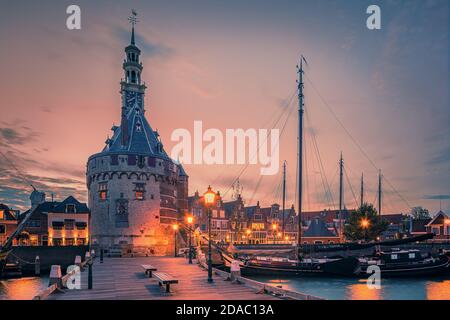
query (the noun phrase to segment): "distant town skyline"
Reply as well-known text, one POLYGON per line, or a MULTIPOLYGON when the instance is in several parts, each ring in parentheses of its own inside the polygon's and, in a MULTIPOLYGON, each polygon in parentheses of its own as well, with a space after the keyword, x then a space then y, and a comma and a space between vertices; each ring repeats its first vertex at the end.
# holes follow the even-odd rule
MULTIPOLYGON (((364 172, 366 202, 376 202, 378 167, 383 172, 383 213, 409 212, 409 207, 422 206, 433 212, 450 210, 450 134, 448 53, 448 4, 446 0, 377 1, 382 13, 382 30, 367 30, 366 25, 366 9, 372 1, 247 1, 243 3, 233 0, 225 3, 214 1, 154 1, 150 2, 138 1, 78 1, 82 16, 82 29, 69 31, 65 24, 67 3, 49 1, 0 4, 0 41, 9 44, 0 48, 0 66, 3 75, 0 79, 0 149, 12 163, 0 155, 0 202, 22 210, 29 207, 30 182, 38 189, 60 200, 71 194, 86 202, 85 168, 88 156, 101 150, 113 124, 119 125, 121 104, 119 90, 125 46, 129 43, 130 28, 127 19, 133 7, 138 13, 136 45, 141 48, 144 68, 142 79, 148 84, 145 100, 146 116, 153 128, 159 132, 168 154, 176 142, 171 141, 171 133, 180 127, 193 131, 194 121, 201 120, 205 129, 269 129, 280 114, 286 115, 274 126, 281 130, 286 119, 285 129, 280 141, 280 174, 260 178, 260 165, 250 165, 240 178, 246 205, 281 203, 280 183, 282 162, 287 160, 287 207, 294 203, 295 193, 297 127, 296 98, 288 104, 296 88, 296 66, 301 53, 307 57, 305 154, 304 210, 334 209, 338 198, 338 159, 342 151, 346 168, 345 207, 354 208, 359 202, 359 179, 364 172), (326 195, 328 185, 333 199, 326 195)), ((190 165, 184 165, 190 178, 189 193, 204 192, 209 184, 229 201, 232 192, 231 185, 242 169, 242 165, 190 165)))

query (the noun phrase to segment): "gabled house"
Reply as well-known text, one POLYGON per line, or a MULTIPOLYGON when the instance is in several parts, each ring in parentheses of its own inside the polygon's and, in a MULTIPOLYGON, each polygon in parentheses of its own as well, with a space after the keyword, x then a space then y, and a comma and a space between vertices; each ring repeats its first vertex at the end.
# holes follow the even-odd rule
POLYGON ((432 233, 436 234, 434 239, 439 240, 446 240, 450 239, 450 220, 448 216, 442 211, 439 211, 425 226, 427 233, 432 233))
MULTIPOLYGON (((65 246, 86 245, 89 241, 89 227, 90 211, 86 204, 80 202, 72 196, 67 197, 64 201, 60 202, 54 201, 45 201, 45 194, 37 203, 32 200, 32 204, 35 208, 19 238, 18 244, 24 246, 65 246)), ((20 217, 21 221, 29 212, 31 209, 23 213, 20 217)))

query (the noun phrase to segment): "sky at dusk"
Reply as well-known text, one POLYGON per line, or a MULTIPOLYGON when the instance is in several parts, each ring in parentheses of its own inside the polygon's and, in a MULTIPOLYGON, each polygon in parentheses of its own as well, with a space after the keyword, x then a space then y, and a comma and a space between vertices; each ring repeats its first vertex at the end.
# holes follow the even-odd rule
MULTIPOLYGON (((383 172, 383 213, 408 212, 411 206, 424 206, 433 213, 439 210, 441 198, 443 211, 450 212, 450 153, 448 0, 368 1, 286 1, 213 1, 8 1, 0 0, 0 150, 9 158, 0 157, 0 202, 22 210, 29 206, 30 183, 59 200, 71 194, 86 202, 85 168, 88 156, 102 150, 111 126, 120 123, 120 80, 123 76, 124 47, 130 42, 130 26, 127 20, 132 7, 138 14, 136 45, 141 49, 144 68, 142 78, 148 86, 145 99, 146 116, 153 128, 158 130, 168 154, 175 143, 169 138, 176 128, 185 128, 192 132, 195 119, 203 121, 203 129, 269 128, 279 114, 285 115, 275 126, 281 130, 286 118, 286 123, 280 143, 280 169, 283 159, 287 161, 287 203, 294 203, 295 194, 297 127, 296 97, 289 106, 288 100, 296 90, 296 65, 302 53, 307 59, 305 90, 305 210, 316 210, 335 207, 338 199, 338 159, 342 151, 346 167, 345 204, 352 209, 359 200, 359 178, 364 171, 366 201, 373 202, 376 198, 378 167, 383 172), (67 30, 66 25, 66 7, 74 3, 81 7, 82 30, 67 30), (373 3, 381 7, 382 30, 368 30, 366 8, 373 3), (333 199, 326 198, 316 146, 333 199)), ((242 169, 243 165, 184 165, 190 178, 189 193, 204 192, 209 183, 228 200, 231 196, 230 185, 242 169)), ((281 202, 279 187, 281 174, 259 178, 260 165, 249 165, 240 178, 246 205, 281 202)))

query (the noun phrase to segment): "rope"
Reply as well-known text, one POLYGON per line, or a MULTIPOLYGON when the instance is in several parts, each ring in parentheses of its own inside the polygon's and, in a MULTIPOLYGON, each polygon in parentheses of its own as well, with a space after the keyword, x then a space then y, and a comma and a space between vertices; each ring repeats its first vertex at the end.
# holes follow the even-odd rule
MULTIPOLYGON (((289 108, 292 103, 296 91, 294 91, 287 103, 286 106, 283 111, 279 117, 275 122, 271 129, 273 129, 277 124, 280 120, 284 114, 289 108)), ((231 186, 227 189, 223 195, 223 197, 225 197, 232 187, 232 186, 241 176, 245 171, 249 165, 251 161, 248 161, 244 166, 238 175, 232 182, 231 186)), ((261 144, 266 142, 269 135, 269 133, 268 133, 263 142, 259 143, 257 148, 256 153, 250 160, 254 160, 253 159, 259 152, 259 151, 261 144)))
MULTIPOLYGON (((358 142, 351 134, 341 121, 339 119, 331 107, 326 101, 307 74, 305 74, 306 77, 311 86, 314 90, 332 115, 335 119, 359 150, 375 169, 378 171, 379 169, 374 162, 368 155, 362 147, 358 142)), ((384 176, 385 180, 392 189, 403 202, 410 208, 411 208, 411 206, 407 200, 399 193, 389 180, 385 177, 384 176)))
POLYGON ((344 170, 343 170, 349 186, 355 202, 356 206, 357 209, 358 206, 358 202, 352 186, 351 182, 347 173, 347 171, 345 167, 344 166, 344 170))

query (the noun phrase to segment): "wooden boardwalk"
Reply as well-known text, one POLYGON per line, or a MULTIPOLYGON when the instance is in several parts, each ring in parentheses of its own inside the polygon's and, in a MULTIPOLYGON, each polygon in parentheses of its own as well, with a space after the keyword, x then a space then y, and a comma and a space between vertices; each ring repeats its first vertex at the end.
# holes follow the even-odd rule
POLYGON ((212 284, 207 283, 207 272, 194 263, 190 266, 185 258, 161 257, 140 257, 136 258, 105 258, 102 264, 96 258, 93 267, 93 290, 87 290, 87 270, 81 273, 81 290, 64 290, 65 293, 55 293, 50 296, 48 300, 132 300, 155 299, 194 300, 198 299, 219 300, 268 300, 277 298, 267 294, 258 294, 256 290, 241 284, 234 284, 214 274, 214 280, 212 284), (159 287, 156 280, 145 276, 141 264, 149 264, 157 267, 159 271, 168 273, 178 279, 180 283, 171 286, 172 294, 165 293, 164 287, 159 287))

